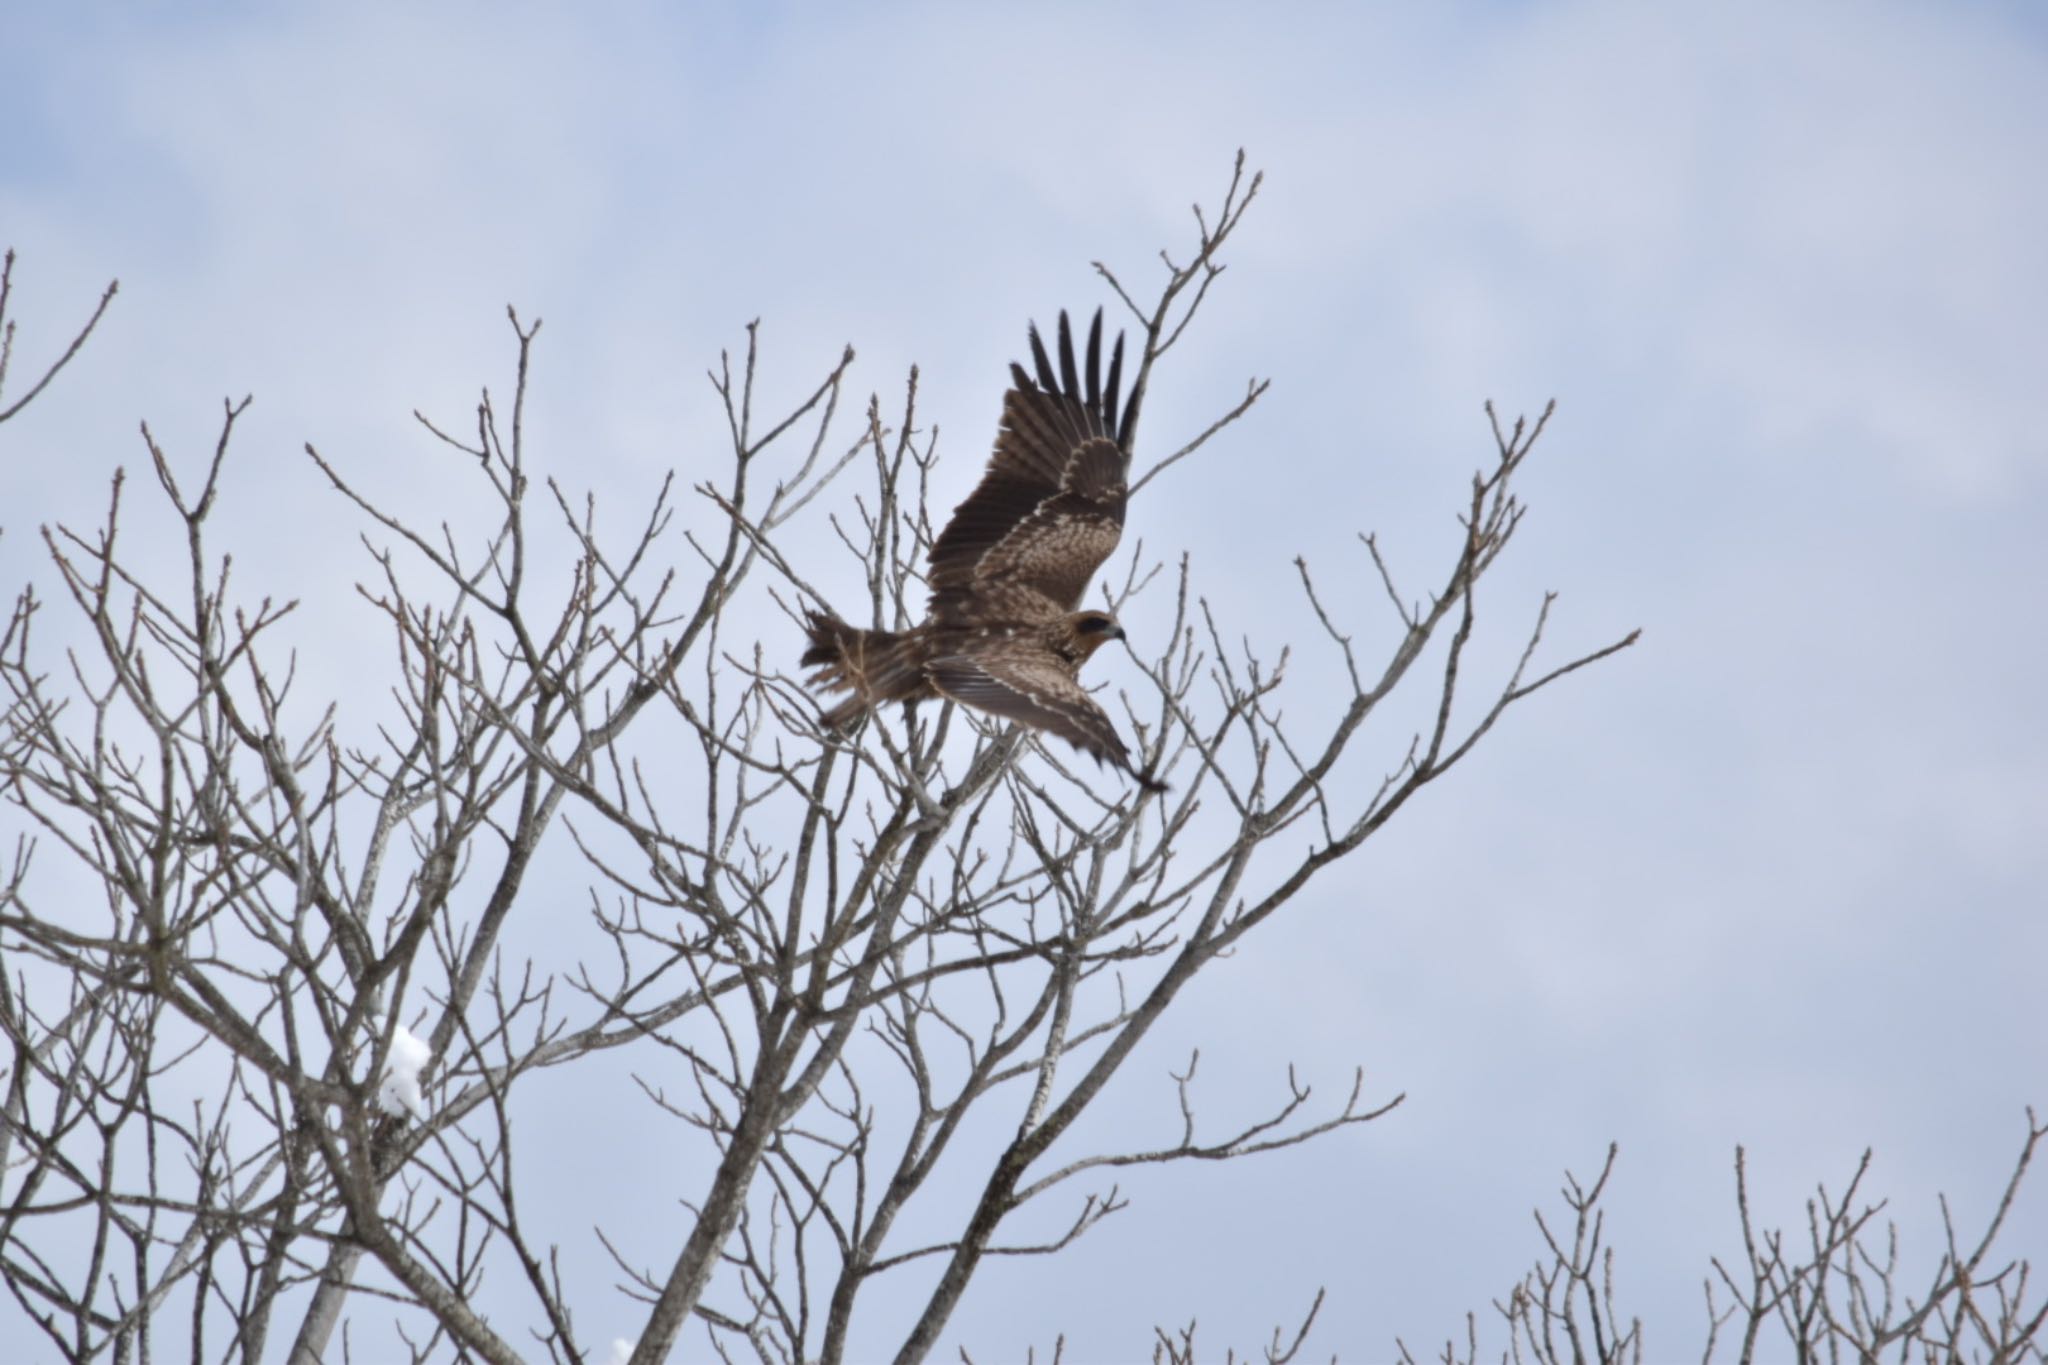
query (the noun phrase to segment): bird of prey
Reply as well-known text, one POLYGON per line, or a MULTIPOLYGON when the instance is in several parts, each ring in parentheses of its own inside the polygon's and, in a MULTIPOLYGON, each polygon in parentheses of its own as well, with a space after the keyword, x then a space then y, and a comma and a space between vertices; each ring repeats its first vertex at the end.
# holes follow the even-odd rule
POLYGON ((1112 762, 1152 792, 1165 787, 1137 768, 1110 719, 1077 680, 1079 669, 1094 651, 1125 633, 1109 612, 1077 609, 1088 583, 1119 542, 1124 520, 1130 459, 1128 443, 1140 395, 1137 386, 1119 412, 1124 339, 1119 335, 1102 379, 1102 318, 1099 308, 1088 332, 1085 374, 1078 369, 1068 317, 1059 315, 1057 372, 1034 325, 1028 330, 1036 377, 1013 362, 999 432, 983 479, 958 508, 928 553, 930 600, 926 621, 906 632, 860 629, 822 611, 810 612, 804 666, 816 668, 811 684, 852 694, 822 716, 827 727, 841 728, 880 703, 945 698, 1057 735, 1102 762, 1112 762))

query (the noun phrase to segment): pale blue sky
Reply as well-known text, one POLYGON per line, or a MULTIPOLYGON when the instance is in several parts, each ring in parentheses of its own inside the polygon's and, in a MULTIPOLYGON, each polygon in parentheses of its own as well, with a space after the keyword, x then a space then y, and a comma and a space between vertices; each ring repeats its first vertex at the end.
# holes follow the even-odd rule
MULTIPOLYGON (((1168 1068, 1197 1043, 1218 1112, 1276 1093, 1286 1063, 1332 1088, 1363 1063, 1377 1094, 1410 1093, 1395 1117, 1291 1155, 1129 1180, 1135 1205, 1061 1258, 988 1267, 948 1337, 993 1360, 1066 1329, 1084 1361, 1143 1355, 1151 1323, 1200 1314, 1211 1344, 1247 1346, 1329 1284, 1320 1351, 1363 1361, 1437 1341, 1505 1291, 1538 1247, 1527 1211, 1621 1140, 1610 1214, 1624 1303, 1647 1317, 1653 1360, 1696 1354, 1707 1256, 1735 1248, 1729 1157, 1746 1142, 1764 1216, 1794 1225, 1813 1181, 1840 1182, 1865 1144, 1908 1232, 1928 1233, 1937 1189, 1980 1218, 2032 1104, 2048 1106, 2048 1029, 2042 1022, 2048 864, 2047 436, 2048 36, 2026 7, 1875 4, 1648 6, 1588 2, 1468 7, 781 8, 347 6, 10 14, 0 56, 0 241, 16 246, 26 366, 114 274, 123 288, 103 334, 55 390, 0 434, 0 581, 40 577, 39 522, 93 523, 113 464, 139 470, 138 418, 196 460, 226 395, 254 392, 221 512, 239 566, 303 596, 309 679, 332 678, 382 635, 340 584, 362 571, 353 529, 296 452, 309 438, 383 489, 439 489, 407 414, 461 414, 505 372, 504 304, 546 318, 533 427, 552 468, 625 504, 717 431, 702 370, 761 316, 775 391, 793 394, 852 340, 858 392, 894 393, 912 360, 951 457, 938 498, 948 507, 973 480, 1026 319, 1101 302, 1091 258, 1135 275, 1221 187, 1240 144, 1269 176, 1212 306, 1148 402, 1151 450, 1199 429, 1257 373, 1275 384, 1254 415, 1132 517, 1150 547, 1191 556, 1220 617, 1264 646, 1303 645, 1303 714, 1332 684, 1292 593, 1296 552, 1344 583, 1361 632, 1388 626, 1352 533, 1375 529, 1418 588, 1446 544, 1463 481, 1487 451, 1479 404, 1561 413, 1527 474, 1530 522, 1488 589, 1504 648, 1547 587, 1560 652, 1644 627, 1638 650, 1530 704, 1366 853, 1208 978, 1129 1073, 1114 1123, 1172 1130, 1168 1068)), ((2048 1190, 2032 1191, 2011 1246, 2048 1258, 2048 1190)), ((597 1266, 590 1213, 565 1202, 555 1235, 597 1266)), ((617 1190, 606 1221, 693 1188, 681 1171, 672 1190, 617 1190)), ((534 1138, 573 1163, 587 1124, 534 1138)), ((606 1272, 581 1310, 604 1320, 606 1272)))

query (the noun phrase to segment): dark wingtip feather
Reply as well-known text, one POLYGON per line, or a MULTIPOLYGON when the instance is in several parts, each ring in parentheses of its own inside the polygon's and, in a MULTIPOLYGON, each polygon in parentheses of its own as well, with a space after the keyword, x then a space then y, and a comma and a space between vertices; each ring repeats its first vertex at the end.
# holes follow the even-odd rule
POLYGON ((1057 367, 1036 322, 1029 323, 1027 330, 1035 378, 1016 362, 1011 365, 1012 386, 1021 391, 1055 394, 1076 401, 1090 417, 1083 430, 1099 422, 1106 435, 1129 453, 1126 442, 1138 408, 1139 394, 1135 385, 1126 400, 1123 394, 1124 333, 1118 332, 1112 347, 1106 380, 1101 365, 1104 310, 1098 306, 1091 317, 1086 346, 1085 373, 1077 366, 1071 319, 1066 309, 1059 312, 1057 333, 1058 361, 1057 367))
POLYGON ((1062 382, 1061 393, 1070 398, 1079 396, 1081 389, 1076 370, 1075 355, 1069 318, 1066 310, 1062 309, 1059 315, 1058 339, 1059 343, 1059 356, 1062 382))
POLYGON ((1088 409, 1091 413, 1100 414, 1104 411, 1100 384, 1101 370, 1100 364, 1101 356, 1102 312, 1098 307, 1090 325, 1086 355, 1086 400, 1088 409))
POLYGON ((1142 386, 1134 382, 1129 398, 1117 423, 1118 441, 1121 446, 1127 444, 1130 431, 1134 423, 1142 391, 1142 386))
POLYGON ((1105 421, 1110 425, 1109 436, 1121 446, 1125 423, 1118 411, 1118 402, 1124 353, 1124 336, 1119 333, 1113 347, 1105 391, 1105 400, 1101 408, 1105 421))
POLYGON ((1048 392, 1056 392, 1058 385, 1053 368, 1036 325, 1032 323, 1029 327, 1029 340, 1038 376, 1038 385, 1048 392))

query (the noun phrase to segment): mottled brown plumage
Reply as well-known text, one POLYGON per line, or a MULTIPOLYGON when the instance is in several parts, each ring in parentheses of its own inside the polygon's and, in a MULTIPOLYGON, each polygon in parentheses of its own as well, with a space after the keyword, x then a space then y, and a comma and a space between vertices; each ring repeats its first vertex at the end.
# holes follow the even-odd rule
POLYGON ((1034 325, 1029 334, 1036 376, 1014 364, 995 447, 982 481, 956 510, 929 552, 930 605, 925 623, 904 632, 859 629, 825 612, 812 612, 804 666, 816 668, 812 684, 852 693, 823 714, 826 725, 840 727, 882 702, 947 698, 1057 735, 1101 760, 1115 763, 1152 791, 1164 787, 1136 768, 1109 718, 1078 682, 1078 670, 1092 652, 1124 632, 1107 612, 1076 610, 1091 578, 1118 544, 1124 519, 1129 463, 1127 436, 1136 415, 1137 393, 1118 411, 1124 341, 1118 336, 1104 381, 1101 365, 1102 318, 1098 309, 1088 334, 1085 371, 1078 369, 1067 315, 1059 315, 1057 372, 1034 325))

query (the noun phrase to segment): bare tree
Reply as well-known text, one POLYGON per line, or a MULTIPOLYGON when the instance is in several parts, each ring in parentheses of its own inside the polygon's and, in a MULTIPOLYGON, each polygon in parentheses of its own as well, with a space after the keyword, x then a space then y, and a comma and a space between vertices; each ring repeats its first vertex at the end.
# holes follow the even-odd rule
MULTIPOLYGON (((533 463, 523 419, 539 326, 512 315, 518 362, 509 407, 486 390, 471 433, 420 422, 474 483, 461 508, 391 507, 354 482, 342 457, 306 451, 361 521, 370 570, 359 590, 388 630, 387 699, 306 700, 289 645, 304 612, 239 588, 211 520, 242 402, 226 404, 215 449, 195 463, 143 436, 158 488, 187 532, 180 580, 152 579, 125 559, 119 474, 100 530, 45 532, 55 603, 25 591, 0 639, 0 786, 19 831, 0 898, 0 1025, 9 1041, 0 1266, 17 1306, 67 1358, 140 1358, 173 1333, 194 1360, 258 1360, 281 1333, 299 1362, 326 1357, 344 1317, 393 1321, 416 1355, 585 1360, 599 1336, 576 1318, 580 1238, 537 1219, 523 1114, 561 1094, 562 1067, 625 1054, 652 1110, 674 1121, 678 1171, 703 1171, 655 1260, 602 1231, 638 1321, 634 1362, 662 1360, 688 1330, 724 1358, 842 1361, 854 1339, 898 1342, 898 1361, 928 1359, 970 1282, 992 1257, 1056 1252, 1123 1207, 1121 1168, 1270 1152, 1372 1120, 1398 1104, 1352 1077, 1330 1097, 1290 1073, 1269 1105, 1215 1120, 1198 1108, 1194 1059, 1180 1077, 1177 1135, 1155 1146, 1091 1148, 1072 1134, 1186 986, 1458 765, 1516 702, 1635 640, 1539 665, 1548 598, 1506 676, 1479 688, 1465 665, 1481 622, 1475 592, 1522 522, 1515 482, 1548 420, 1499 424, 1426 594, 1411 599, 1369 535, 1360 553, 1394 610, 1376 632, 1298 567, 1324 639, 1261 659, 1210 613, 1189 560, 1165 567, 1134 551, 1104 591, 1111 609, 1147 591, 1171 599, 1174 625, 1117 703, 1163 799, 950 706, 910 719, 879 713, 854 737, 821 731, 817 706, 789 676, 804 609, 827 604, 818 531, 851 558, 875 625, 915 619, 937 440, 919 427, 915 371, 891 423, 877 399, 843 432, 849 348, 786 413, 757 416, 758 330, 711 374, 730 438, 721 470, 684 506, 666 480, 623 531, 533 463), (1430 691, 1429 722, 1381 772, 1358 742, 1382 702, 1403 685, 1430 691), (1294 669, 1329 670, 1349 694, 1326 715, 1279 706, 1294 669), (911 1266, 923 1301, 898 1322, 865 1289, 911 1266), (60 659, 41 643, 53 608, 85 642, 60 659), (582 918, 560 913, 567 884, 585 887, 582 918), (939 1170, 976 1191, 949 1202, 939 1170)), ((1154 294, 1097 265, 1140 338, 1139 392, 1195 319, 1259 185, 1243 161, 1154 294)), ((1257 403, 1264 382, 1144 470, 1134 493, 1177 468, 1257 403)))
MULTIPOLYGON (((2010 1365, 2047 1359, 2042 1343, 2048 1300, 2029 1285, 2030 1264, 1996 1249, 2033 1157, 2048 1132, 2029 1109, 2027 1131, 1997 1205, 1974 1234, 1961 1234, 1945 1197, 1940 1202, 1945 1241, 1930 1274, 1916 1281, 1904 1270, 1896 1225, 1875 1228, 1884 1202, 1858 1204, 1873 1155, 1866 1150, 1839 1198, 1820 1185, 1808 1206, 1804 1239, 1759 1227, 1750 1207, 1745 1152, 1735 1151, 1735 1185, 1746 1264, 1732 1269, 1716 1257, 1704 1288, 1708 1320, 1701 1365, 1732 1358, 1739 1365, 1778 1360, 2010 1365)), ((1562 1199, 1573 1220, 1569 1238, 1556 1235, 1539 1210, 1535 1219, 1548 1254, 1494 1308, 1507 1332, 1501 1360, 1538 1365, 1638 1365, 1645 1359, 1677 1359, 1667 1352, 1646 1357, 1642 1323, 1620 1314, 1613 1248, 1604 1244, 1604 1215, 1598 1206, 1615 1171, 1618 1149, 1611 1145, 1599 1176, 1588 1187, 1568 1173, 1562 1199)), ((1468 1315, 1464 1347, 1448 1342, 1436 1358, 1444 1365, 1478 1365, 1478 1320, 1468 1315)), ((1415 1365, 1415 1357, 1401 1344, 1403 1365, 1415 1365)))

